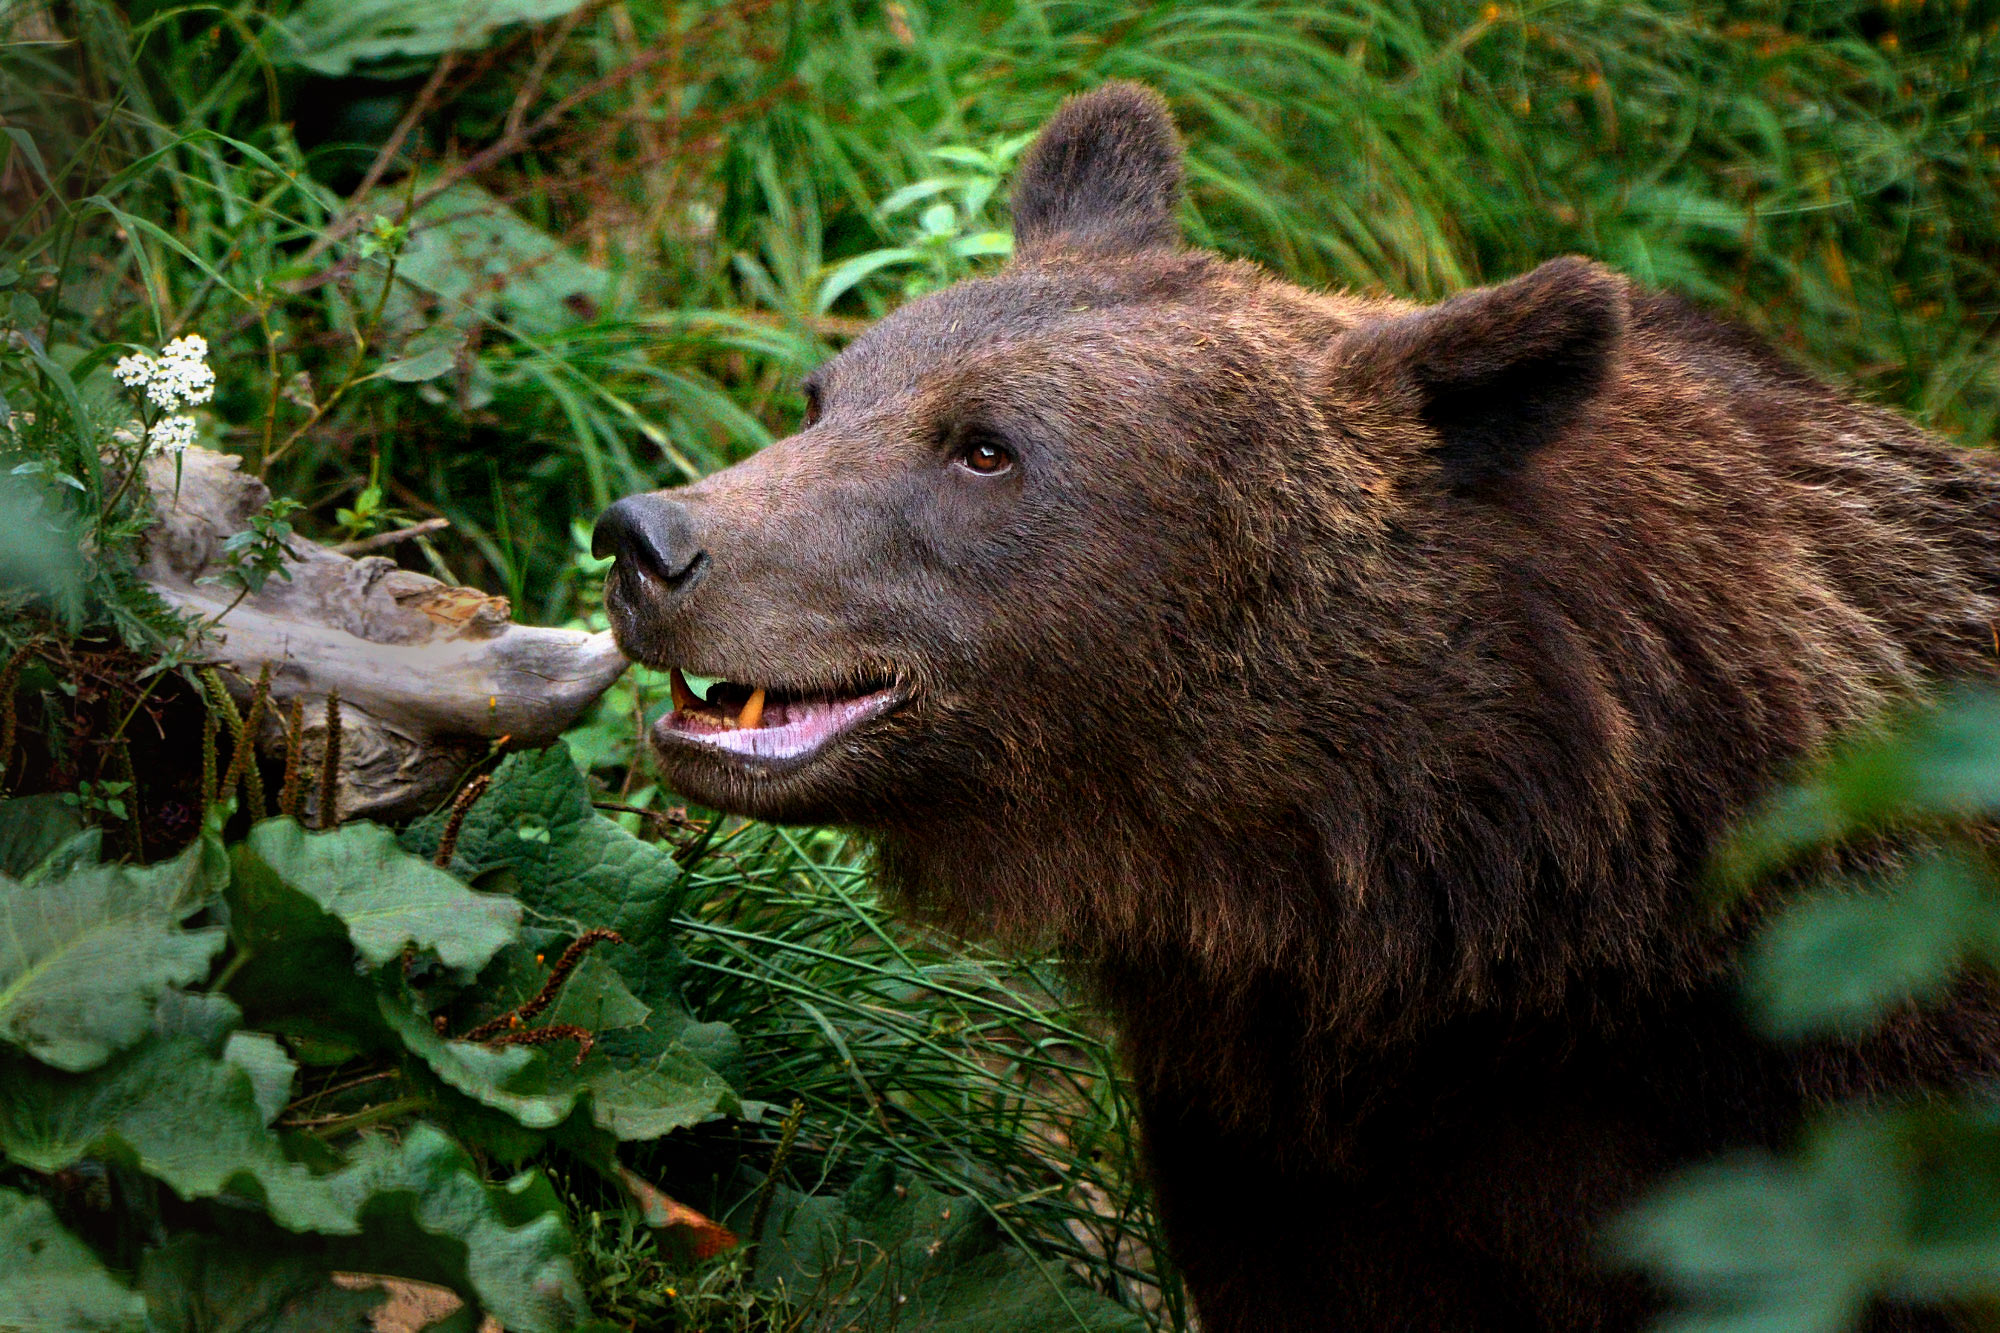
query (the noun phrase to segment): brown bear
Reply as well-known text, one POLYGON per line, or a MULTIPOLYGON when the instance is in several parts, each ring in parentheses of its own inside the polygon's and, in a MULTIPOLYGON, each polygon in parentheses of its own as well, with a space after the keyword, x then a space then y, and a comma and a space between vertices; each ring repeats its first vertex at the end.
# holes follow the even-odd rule
MULTIPOLYGON (((1177 240, 1182 151, 1159 97, 1119 84, 1067 102, 1026 156, 1013 197, 1016 255, 1004 271, 907 304, 810 376, 800 432, 693 486, 621 500, 597 526, 614 628, 633 658, 722 679, 703 700, 681 686, 654 739, 670 786, 739 814, 865 830, 895 892, 958 927, 1056 946, 1082 963, 1120 1027, 1170 1245, 1208 1332, 1632 1329, 1658 1297, 1604 1263, 1601 1225, 1672 1167, 1742 1145, 1780 1145, 1812 1104, 2000 1071, 2000 1026, 1966 1001, 1853 1048, 1782 1049, 1753 1040, 1737 1008, 1729 928, 1713 921, 1701 880, 1715 838, 1802 755, 1937 680, 1991 669, 2000 606, 2000 477, 1981 460, 1809 378, 1745 332, 1575 257, 1435 305, 1305 290, 1177 240)), ((1919 1310, 1882 1310, 1880 1328, 1940 1328, 1919 1310)))

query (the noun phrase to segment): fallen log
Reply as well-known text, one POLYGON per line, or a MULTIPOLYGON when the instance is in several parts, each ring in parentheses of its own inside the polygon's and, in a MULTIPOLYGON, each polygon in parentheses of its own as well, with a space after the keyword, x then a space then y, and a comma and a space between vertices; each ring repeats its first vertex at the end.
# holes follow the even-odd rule
MULTIPOLYGON (((342 713, 336 802, 341 816, 405 817, 443 800, 496 740, 529 747, 551 743, 615 681, 628 665, 609 635, 513 624, 508 600, 401 569, 390 559, 366 554, 356 558, 296 537, 286 540, 284 569, 250 594, 230 575, 223 545, 269 503, 270 493, 259 479, 243 473, 234 457, 192 447, 179 459, 150 457, 144 477, 160 520, 147 536, 142 575, 169 603, 201 619, 202 652, 243 696, 267 663, 275 706, 266 709, 258 747, 268 758, 283 755, 290 700, 304 700, 303 757, 315 767, 325 754, 326 698, 337 691, 342 713)), ((305 814, 317 819, 318 786, 308 783, 305 814)))

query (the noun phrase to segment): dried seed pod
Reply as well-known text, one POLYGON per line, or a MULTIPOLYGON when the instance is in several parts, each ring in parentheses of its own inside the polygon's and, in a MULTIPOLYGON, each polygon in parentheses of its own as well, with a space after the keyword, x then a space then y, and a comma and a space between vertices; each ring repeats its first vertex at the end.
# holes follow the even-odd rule
POLYGON ((337 829, 340 825, 337 805, 341 741, 340 724, 340 696, 335 690, 327 696, 326 705, 325 743, 320 786, 319 827, 323 830, 337 829))
POLYGON ((291 702, 286 721, 284 771, 279 800, 279 808, 282 815, 295 821, 299 818, 303 792, 302 751, 304 728, 304 699, 296 695, 291 702))
POLYGON ((490 785, 491 774, 482 774, 473 778, 455 797, 434 858, 434 864, 440 868, 448 868, 454 858, 461 827, 468 811, 490 785))

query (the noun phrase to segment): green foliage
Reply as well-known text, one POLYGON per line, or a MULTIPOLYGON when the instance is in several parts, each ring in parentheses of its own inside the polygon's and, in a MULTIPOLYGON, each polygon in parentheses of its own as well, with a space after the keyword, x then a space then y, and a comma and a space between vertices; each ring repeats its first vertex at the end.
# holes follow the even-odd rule
MULTIPOLYGON (((213 824, 179 857, 141 870, 97 862, 98 837, 62 821, 55 801, 0 802, 0 846, 15 871, 0 896, 0 1087, 0 1158, 16 1191, 0 1190, 0 1230, 38 1239, 39 1263, 7 1276, 26 1310, 68 1310, 76 1328, 134 1328, 141 1304, 153 1328, 333 1327, 380 1298, 328 1285, 332 1271, 364 1271, 442 1284, 515 1330, 569 1330, 589 1314, 568 1205, 541 1165, 559 1159, 623 1191, 621 1156, 725 1116, 762 1117, 706 1061, 743 1064, 737 1033, 694 1018, 682 988, 702 970, 676 943, 691 936, 687 894, 713 882, 599 815, 565 749, 511 756, 461 826, 451 870, 431 865, 439 821, 396 835, 368 823, 312 834, 283 818, 259 822, 226 849, 213 824), (115 1179, 126 1243, 68 1231, 68 1180, 115 1179), (601 942, 558 980, 554 953, 592 928, 625 935, 601 942), (495 1179, 493 1165, 527 1166, 495 1179)), ((911 1307, 896 1328, 969 1327, 945 1315, 991 1305, 980 1330, 1131 1327, 1133 1316, 1005 1241, 991 1206, 915 1184, 897 1195, 976 1222, 971 1240, 950 1228, 895 1238, 897 1262, 846 1293, 882 1316, 911 1307)), ((712 1305, 778 1311, 807 1296, 773 1259, 723 1261, 730 1283, 709 1277, 712 1305)), ((829 1243, 886 1244, 873 1220, 829 1243)), ((811 1200, 778 1183, 788 1220, 811 1200)), ((846 1078, 866 1038, 851 1026, 846 1078)), ((760 1255, 791 1254, 785 1229, 760 1255)))
POLYGON ((0 1276, 0 1307, 6 1327, 28 1329, 139 1330, 145 1313, 141 1297, 119 1285, 91 1251, 62 1228, 47 1203, 0 1188, 0 1253, 11 1257, 0 1276))
MULTIPOLYGON (((510 756, 498 770, 492 790, 464 818, 452 865, 467 881, 503 885, 523 906, 530 926, 523 938, 540 951, 591 927, 616 929, 626 941, 605 951, 620 981, 649 1012, 646 1039, 625 1031, 608 1034, 603 1043, 610 1050, 653 1049, 645 1044, 660 1037, 677 1043, 723 1069, 734 1064, 737 1042, 726 1025, 697 1023, 688 1012, 681 993, 687 966, 671 923, 681 900, 683 870, 665 849, 632 836, 597 812, 566 747, 560 745, 538 753, 510 756)), ((403 836, 404 846, 425 856, 434 855, 446 816, 437 815, 413 825, 403 836)))
POLYGON ((690 909, 679 921, 692 967, 688 992, 704 1012, 729 1015, 746 1053, 738 1086, 748 1098, 804 1103, 803 1126, 792 1158, 794 1179, 808 1189, 892 1166, 901 1181, 926 1183, 955 1195, 1028 1253, 1088 1275, 1093 1286, 1178 1327, 1178 1289, 1153 1271, 1164 1245, 1138 1182, 1137 1136, 1109 1042, 1056 968, 1001 960, 980 950, 910 933, 876 897, 864 864, 839 837, 745 825, 715 836, 689 874, 690 909))
POLYGON ((306 937, 315 927, 307 918, 330 919, 328 928, 341 930, 368 967, 379 968, 410 949, 429 951, 446 967, 476 972, 516 935, 522 907, 509 897, 471 892, 452 876, 402 851, 391 833, 374 825, 358 824, 323 834, 309 834, 288 819, 258 824, 234 851, 230 901, 240 943, 256 949, 266 936, 275 941, 306 937))
MULTIPOLYGON (((2000 34, 1980 5, 1801 0, 1516 5, 1408 0, 1079 3, 577 5, 573 0, 237 0, 207 9, 28 2, 0 18, 0 639, 30 653, 12 705, 70 802, 0 803, 0 868, 25 895, 128 880, 104 855, 162 845, 155 771, 120 749, 171 695, 192 628, 134 579, 143 458, 190 436, 238 455, 285 497, 231 552, 245 587, 269 576, 288 533, 348 539, 438 516, 452 526, 395 551, 511 595, 522 618, 603 628, 588 517, 619 495, 709 472, 792 428, 798 376, 899 301, 994 265, 1007 251, 1003 186, 1022 143, 1064 94, 1114 76, 1143 78, 1169 97, 1190 144, 1189 234, 1300 279, 1429 298, 1578 250, 1718 306, 1870 393, 1975 442, 2000 423, 2000 34), (199 330, 214 340, 215 398, 164 409, 115 373, 120 356, 199 330)), ((14 1157, 7 1182, 76 1212, 49 1181, 97 1171, 151 1228, 158 1190, 194 1192, 197 1218, 165 1245, 90 1237, 111 1283, 135 1279, 160 1327, 341 1322, 356 1304, 319 1280, 329 1265, 421 1268, 528 1327, 551 1316, 494 1270, 549 1275, 554 1300, 695 1328, 791 1327, 792 1307, 726 1263, 678 1273, 604 1171, 621 1158, 667 1180, 709 1143, 723 1175, 771 1164, 774 1102, 808 1107, 780 1187, 824 1202, 893 1168, 898 1185, 947 1191, 1037 1262, 1176 1322, 1112 1058, 1055 973, 928 938, 894 922, 843 839, 706 821, 669 808, 637 752, 665 682, 635 669, 571 738, 576 758, 517 756, 468 820, 449 874, 425 868, 443 818, 406 832, 403 856, 375 829, 322 838, 273 822, 238 837, 190 916, 99 923, 42 912, 35 974, 98 988, 87 1017, 52 1017, 37 979, 3 1018, 25 1105, 48 1113, 9 1132, 57 1177, 14 1157), (460 1040, 536 996, 552 955, 588 926, 615 928, 540 1017, 594 1033, 591 1051, 460 1040), (471 1162, 395 1176, 394 1151, 433 1135, 471 1162), (150 963, 64 970, 101 928, 150 963), (431 905, 376 919, 365 875, 378 872, 431 905), (567 1173, 561 1198, 487 1178, 494 1163, 567 1173), (480 1216, 531 1221, 541 1239, 517 1253, 480 1216), (467 1205, 445 1229, 425 1231, 429 1191, 467 1205), (362 1227, 280 1235, 276 1212, 362 1227), (212 1115, 222 1145, 208 1155, 175 1136, 212 1115)), ((1753 955, 1755 1012, 1777 1034, 1849 1033, 1992 957, 1987 855, 1937 828, 1992 806, 1977 722, 1964 710, 1933 714, 1904 750, 1860 751, 1737 844, 1735 882, 1815 871, 1821 843, 1923 825, 1907 875, 1871 863, 1780 916, 1753 955)), ((1763 1161, 1758 1179, 1791 1199, 1687 1290, 1783 1321, 1790 1299, 1851 1311, 1863 1288, 1904 1291, 1930 1195, 1837 1265, 1816 1165, 1763 1161), (1756 1278, 1752 1250, 1796 1243, 1798 1283, 1756 1278)), ((47 1252, 113 1325, 133 1307, 62 1246, 47 1252)), ((1652 1260, 1671 1274, 1703 1243, 1699 1209, 1652 1260)), ((857 1242, 913 1257, 829 1202, 857 1242)))
MULTIPOLYGON (((2000 695, 1961 693, 1855 741, 1777 797, 1738 833, 1719 859, 1721 883, 1732 897, 1781 872, 1812 881, 1769 920, 1747 955, 1746 990, 1755 1019, 1776 1038, 1793 1040, 1858 1039, 1917 1005, 1940 1000, 1969 967, 1990 973, 2000 964, 2000 883, 1986 830, 2000 792, 2000 695)), ((2000 1104, 1976 1092, 1920 1102, 1839 1108, 1820 1116, 1789 1155, 1747 1154, 1689 1171, 1641 1205, 1619 1227, 1621 1249, 1683 1295, 1691 1310, 1668 1326, 1695 1333, 1826 1333, 1856 1327, 1872 1301, 1961 1304, 2000 1298, 2000 1104)))
POLYGON ((286 543, 294 535, 290 515, 304 507, 299 501, 277 497, 249 517, 249 526, 225 539, 221 550, 228 576, 250 594, 258 593, 273 575, 289 580, 291 576, 286 564, 288 553, 286 543))
MULTIPOLYGON (((181 922, 206 905, 179 863, 142 872, 104 865, 73 872, 47 884, 0 879, 0 1036, 60 1070, 90 1070, 139 1038, 148 1026, 154 1002, 164 990, 203 978, 225 941, 220 927, 186 930, 181 922)), ((200 843, 183 853, 182 862, 202 861, 209 848, 200 843)))
MULTIPOLYGON (((1191 235, 1306 280, 1431 298, 1577 250, 1724 308, 1809 360, 1974 441, 2000 423, 2000 222, 2000 37, 1979 6, 1779 0, 1751 11, 1716 0, 1538 6, 1363 0, 1328 7, 1253 0, 1211 4, 905 4, 578 6, 570 0, 462 0, 425 6, 241 0, 207 23, 163 9, 135 25, 93 2, 59 21, 78 41, 0 48, 0 114, 26 225, 0 232, 0 399, 10 406, 51 528, 75 523, 70 479, 99 496, 97 449, 112 399, 93 349, 202 328, 213 337, 220 384, 200 428, 306 504, 303 532, 332 529, 369 472, 414 517, 450 517, 439 556, 517 594, 545 622, 581 614, 566 556, 569 519, 630 491, 710 471, 791 428, 797 376, 902 298, 993 264, 1007 249, 1001 187, 1022 141, 1066 93, 1111 77, 1140 77, 1167 94, 1190 144, 1191 235), (128 89, 103 117, 92 113, 103 88, 128 89)), ((42 580, 73 604, 75 580, 59 565, 42 580)))
POLYGON ((839 1198, 812 1198, 781 1188, 756 1251, 757 1285, 788 1293, 810 1293, 818 1302, 833 1296, 852 1311, 849 1327, 860 1333, 893 1329, 927 1333, 1022 1333, 1059 1328, 1104 1333, 1139 1333, 1146 1325, 1139 1317, 1075 1286, 1036 1272, 1032 1260, 1006 1243, 992 1217, 882 1162, 865 1171, 839 1198))
MULTIPOLYGON (((0 1054, 0 1155, 43 1181, 100 1162, 170 1190, 182 1200, 227 1203, 213 1236, 240 1233, 241 1210, 252 1207, 275 1223, 253 1245, 294 1283, 345 1265, 447 1284, 515 1329, 571 1329, 585 1315, 563 1208, 538 1172, 490 1183, 470 1151, 485 1141, 439 1076, 449 1069, 483 1103, 518 1121, 512 1134, 558 1129, 587 1098, 579 1142, 608 1164, 616 1140, 658 1136, 734 1105, 728 1086, 662 1034, 629 1055, 598 1051, 579 1067, 550 1048, 449 1039, 469 1006, 518 1003, 548 975, 499 978, 519 961, 521 905, 474 889, 398 847, 390 832, 365 824, 313 835, 275 819, 255 826, 227 855, 210 832, 174 861, 138 871, 93 863, 7 882, 0 931, 12 946, 5 963, 8 1054, 0 1054), (301 1107, 335 1107, 356 1066, 374 1070, 359 1082, 401 1094, 346 1111, 300 1117, 301 1107), (308 1076, 312 1089, 294 1101, 301 1065, 340 1061, 308 1076), (227 918, 230 955, 215 971, 225 932, 203 917, 227 918), (291 1020, 312 1016, 303 1037, 290 1036, 291 1020)), ((171 1279, 201 1253, 200 1282, 213 1283, 223 1261, 198 1229, 142 1263, 148 1308, 165 1320, 210 1298, 171 1279)), ((562 1020, 643 1026, 649 1015, 606 968, 584 974, 556 1012, 562 1020)), ((592 909, 534 875, 543 902, 572 920, 592 909)), ((80 1277, 73 1299, 98 1300, 80 1277)))
POLYGON ((307 0, 290 14, 281 27, 287 41, 279 48, 281 60, 326 75, 345 75, 358 64, 408 57, 436 56, 445 52, 477 48, 498 28, 511 24, 555 19, 576 9, 581 0, 430 0, 417 7, 398 0, 307 0))

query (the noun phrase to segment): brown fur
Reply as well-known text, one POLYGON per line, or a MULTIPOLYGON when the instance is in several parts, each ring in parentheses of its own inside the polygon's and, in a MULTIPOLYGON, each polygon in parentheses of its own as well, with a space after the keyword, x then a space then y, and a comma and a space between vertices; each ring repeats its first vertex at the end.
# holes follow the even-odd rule
MULTIPOLYGON (((1634 1328, 1651 1306, 1637 1279, 1602 1271, 1595 1229, 1663 1170, 1738 1144, 1781 1144, 1803 1108, 1833 1097, 1933 1086, 2000 1069, 1992 1007, 1971 998, 1856 1049, 1778 1050, 1752 1040, 1735 1010, 1729 927, 1708 919, 1697 886, 1713 840, 1758 794, 1832 735, 1941 680, 1991 668, 2000 574, 2000 481, 1983 461, 1800 374, 1750 336, 1575 258, 1432 307, 1296 289, 1249 265, 1175 248, 1179 149, 1156 97, 1119 85, 1068 104, 1029 153, 1015 200, 1020 254, 1006 273, 911 303, 813 376, 816 416, 800 434, 684 491, 625 500, 607 519, 614 625, 637 658, 800 691, 897 682, 905 702, 800 766, 740 765, 663 742, 668 780, 697 800, 770 819, 841 822, 873 834, 887 879, 912 905, 967 929, 1057 945, 1086 962, 1122 1028, 1169 1234, 1209 1331, 1634 1328), (975 476, 953 461, 987 441, 1018 460, 1003 476, 975 476)), ((1930 1327, 1916 1314, 1886 1312, 1883 1327, 1930 1327)))

